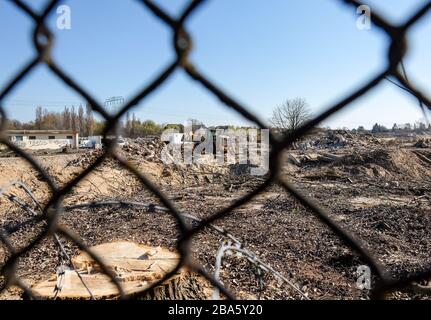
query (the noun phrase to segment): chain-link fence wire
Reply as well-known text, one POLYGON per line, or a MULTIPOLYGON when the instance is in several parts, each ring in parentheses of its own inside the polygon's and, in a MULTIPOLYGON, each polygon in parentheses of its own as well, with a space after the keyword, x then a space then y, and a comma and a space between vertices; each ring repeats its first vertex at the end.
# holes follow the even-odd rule
MULTIPOLYGON (((184 220, 184 216, 171 200, 143 174, 115 152, 116 139, 110 140, 103 152, 93 163, 65 185, 59 188, 52 178, 33 157, 13 144, 6 136, 7 114, 3 107, 3 101, 23 79, 27 77, 38 65, 45 64, 54 75, 88 102, 92 109, 106 121, 103 137, 115 135, 120 118, 163 84, 178 69, 182 69, 188 76, 221 101, 224 105, 233 110, 262 129, 267 127, 264 122, 251 112, 250 109, 237 102, 201 73, 189 58, 192 47, 192 39, 185 26, 186 21, 208 0, 192 0, 177 18, 172 17, 151 0, 139 0, 145 10, 149 11, 172 31, 172 46, 176 53, 175 59, 145 87, 116 113, 112 115, 75 80, 70 77, 54 60, 51 53, 54 43, 54 36, 47 26, 45 21, 61 1, 57 0, 50 0, 41 12, 37 13, 21 0, 9 0, 34 22, 33 41, 36 54, 12 79, 0 92, 0 142, 26 160, 40 175, 47 184, 52 194, 44 208, 41 217, 46 223, 40 232, 23 247, 18 249, 14 247, 4 231, 0 230, 0 239, 10 254, 0 269, 0 275, 5 278, 0 285, 0 293, 13 284, 20 287, 28 298, 38 298, 16 274, 17 260, 27 253, 46 237, 55 234, 60 235, 72 241, 99 264, 103 273, 108 275, 117 288, 120 298, 128 298, 119 281, 113 273, 85 243, 80 237, 63 226, 57 224, 57 220, 63 211, 62 200, 76 185, 108 157, 112 157, 123 167, 135 175, 144 186, 156 196, 176 220, 180 237, 177 243, 177 248, 180 258, 176 267, 159 280, 134 297, 141 296, 175 274, 184 265, 205 277, 226 297, 233 299, 234 295, 198 263, 191 258, 190 242, 196 234, 217 220, 226 216, 264 191, 272 184, 279 184, 300 203, 331 229, 346 245, 359 254, 377 276, 377 282, 372 289, 372 297, 377 298, 382 297, 388 292, 405 287, 411 282, 431 276, 431 269, 415 273, 411 273, 401 279, 394 279, 380 262, 352 233, 345 230, 341 225, 331 218, 330 212, 302 193, 294 186, 280 176, 280 156, 284 150, 330 116, 347 107, 354 101, 369 92, 384 80, 389 78, 418 99, 425 113, 425 108, 431 109, 431 100, 399 71, 403 58, 408 50, 407 37, 408 30, 425 16, 431 7, 431 1, 427 1, 411 16, 403 24, 395 25, 384 19, 382 15, 373 10, 371 21, 374 27, 384 32, 389 40, 386 65, 364 85, 315 117, 282 139, 277 139, 270 133, 271 149, 269 163, 270 170, 264 182, 255 189, 235 201, 229 206, 202 220, 193 228, 184 220)), ((342 2, 355 9, 364 4, 354 0, 333 0, 342 2)))

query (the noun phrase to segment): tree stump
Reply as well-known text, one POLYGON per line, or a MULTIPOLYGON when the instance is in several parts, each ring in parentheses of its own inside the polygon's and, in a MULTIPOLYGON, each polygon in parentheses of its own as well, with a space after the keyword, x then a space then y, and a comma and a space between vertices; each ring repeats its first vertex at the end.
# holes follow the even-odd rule
MULTIPOLYGON (((210 295, 210 286, 206 279, 184 268, 180 268, 175 275, 158 286, 141 295, 139 293, 161 279, 179 263, 179 256, 177 252, 173 252, 165 248, 147 246, 129 242, 117 242, 98 245, 91 248, 105 264, 116 276, 126 294, 144 299, 156 299, 175 300, 188 299, 192 300, 207 299, 210 295)), ((92 296, 97 299, 114 299, 119 298, 118 289, 107 275, 103 274, 99 265, 86 253, 82 252, 71 260, 78 271, 79 275, 73 270, 66 270, 62 276, 55 275, 49 279, 35 285, 31 288, 35 294, 46 299, 88 299, 92 296), (56 290, 57 286, 61 290, 56 290)))

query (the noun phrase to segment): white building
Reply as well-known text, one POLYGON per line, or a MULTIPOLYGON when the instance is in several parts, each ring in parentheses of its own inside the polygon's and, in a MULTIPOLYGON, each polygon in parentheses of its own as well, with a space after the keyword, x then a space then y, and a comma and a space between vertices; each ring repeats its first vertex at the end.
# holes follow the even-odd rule
POLYGON ((69 130, 9 130, 5 132, 9 139, 21 148, 26 149, 55 149, 65 147, 78 148, 79 144, 79 133, 75 131, 69 130))

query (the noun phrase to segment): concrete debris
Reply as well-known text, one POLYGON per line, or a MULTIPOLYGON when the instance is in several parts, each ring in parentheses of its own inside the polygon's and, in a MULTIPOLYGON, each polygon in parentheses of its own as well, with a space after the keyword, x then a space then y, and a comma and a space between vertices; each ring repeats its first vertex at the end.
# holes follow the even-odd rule
POLYGON ((414 147, 419 148, 431 148, 431 139, 421 139, 417 141, 414 145, 414 147))
POLYGON ((367 133, 361 134, 353 134, 348 132, 344 130, 329 130, 324 133, 305 138, 300 141, 293 144, 293 149, 296 150, 323 149, 336 149, 348 147, 357 148, 367 148, 371 146, 375 146, 380 144, 380 140, 372 135, 367 133))
POLYGON ((128 157, 139 158, 143 159, 157 162, 161 162, 161 154, 162 150, 165 145, 165 143, 158 138, 137 138, 135 139, 125 139, 126 143, 122 146, 122 150, 128 157))
POLYGON ((314 152, 316 153, 311 153, 294 155, 290 152, 287 156, 287 159, 288 163, 298 166, 302 166, 306 165, 322 163, 331 163, 333 162, 342 160, 344 158, 340 155, 338 155, 325 152, 314 152))
POLYGON ((80 157, 72 159, 72 160, 67 163, 66 167, 80 167, 85 168, 92 164, 98 157, 102 155, 103 151, 100 149, 95 149, 85 153, 81 153, 80 157))

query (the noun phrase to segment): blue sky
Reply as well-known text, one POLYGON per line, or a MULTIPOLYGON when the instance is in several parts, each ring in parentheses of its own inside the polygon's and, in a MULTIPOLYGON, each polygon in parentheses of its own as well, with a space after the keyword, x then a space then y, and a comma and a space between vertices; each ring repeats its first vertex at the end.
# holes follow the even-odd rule
MULTIPOLYGON (((356 11, 336 0, 213 0, 207 2, 186 24, 195 43, 191 59, 201 71, 233 97, 265 119, 270 118, 273 108, 288 98, 305 97, 314 113, 324 110, 381 70, 384 65, 388 43, 384 35, 376 27, 368 31, 356 28, 356 11)), ((72 30, 56 30, 56 14, 50 16, 49 23, 56 36, 54 58, 66 71, 101 102, 112 96, 124 96, 126 100, 134 94, 174 58, 170 30, 150 14, 138 0, 74 0, 63 2, 70 6, 72 15, 72 30)), ((178 70, 163 86, 134 110, 141 119, 150 119, 163 123, 183 122, 189 118, 198 118, 208 125, 233 123, 238 125, 246 123, 242 118, 230 111, 211 95, 187 77, 183 71, 178 70)), ((391 127, 393 123, 414 122, 422 117, 415 100, 389 83, 382 83, 379 87, 324 124, 333 127, 356 127, 361 124, 370 127, 375 121, 391 127)), ((58 112, 65 107, 86 102, 82 98, 60 82, 46 67, 40 66, 22 82, 4 102, 10 117, 26 121, 32 119, 37 104, 58 112)), ((30 39, 33 25, 30 20, 6 0, 0 0, 0 88, 4 86, 26 61, 35 54, 30 39)), ((405 61, 409 75, 426 93, 431 91, 431 65, 428 60, 431 53, 431 16, 430 14, 411 31, 411 49, 405 61)), ((425 0, 376 0, 366 2, 372 9, 383 13, 387 18, 400 24, 425 0)), ((178 0, 155 1, 173 15, 177 15, 187 2, 178 0)), ((36 9, 42 8, 45 1, 26 1, 36 9)))

